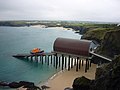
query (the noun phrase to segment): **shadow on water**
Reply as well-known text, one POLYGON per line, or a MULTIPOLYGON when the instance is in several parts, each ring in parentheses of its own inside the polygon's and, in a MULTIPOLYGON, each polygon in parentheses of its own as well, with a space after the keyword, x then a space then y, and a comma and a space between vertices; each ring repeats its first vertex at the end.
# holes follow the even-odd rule
POLYGON ((48 66, 46 62, 45 64, 45 60, 43 60, 43 63, 42 65, 42 61, 38 60, 40 59, 35 60, 35 59, 26 58, 22 57, 24 58, 20 57, 15 57, 15 58, 24 62, 28 65, 38 68, 45 68, 43 67, 49 68, 49 64, 48 66))
POLYGON ((32 60, 27 58, 20 58, 16 57, 16 59, 24 61, 26 63, 35 67, 37 67, 41 64, 36 60, 32 60))

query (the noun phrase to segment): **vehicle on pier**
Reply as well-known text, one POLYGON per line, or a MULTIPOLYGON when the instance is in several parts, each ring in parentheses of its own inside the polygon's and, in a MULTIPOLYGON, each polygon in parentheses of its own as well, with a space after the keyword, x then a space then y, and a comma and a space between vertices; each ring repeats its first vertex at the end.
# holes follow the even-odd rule
POLYGON ((31 54, 40 54, 44 53, 44 50, 42 50, 39 48, 35 48, 31 50, 30 53, 31 54))

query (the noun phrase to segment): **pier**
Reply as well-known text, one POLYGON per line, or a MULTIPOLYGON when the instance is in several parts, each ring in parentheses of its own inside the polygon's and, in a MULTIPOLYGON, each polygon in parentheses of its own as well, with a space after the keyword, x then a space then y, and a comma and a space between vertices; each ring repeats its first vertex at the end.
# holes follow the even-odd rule
POLYGON ((67 69, 69 72, 71 68, 76 67, 76 71, 79 71, 81 67, 85 66, 85 71, 86 73, 88 69, 89 71, 89 67, 91 67, 91 62, 88 58, 87 60, 87 57, 81 57, 77 55, 70 54, 57 52, 49 52, 51 53, 37 54, 17 54, 12 56, 18 58, 22 59, 25 58, 23 59, 31 60, 42 63, 43 64, 52 65, 57 69, 57 68, 61 68, 61 70, 67 69))
POLYGON ((20 58, 32 57, 37 56, 44 56, 49 55, 53 55, 55 53, 51 53, 47 52, 49 53, 42 53, 30 54, 19 54, 13 55, 13 57, 20 58))
POLYGON ((81 40, 67 39, 61 38, 59 38, 55 40, 53 47, 53 52, 40 53, 32 54, 19 54, 13 55, 13 57, 20 58, 24 58, 32 60, 39 62, 43 64, 46 63, 48 65, 53 65, 56 69, 59 68, 62 70, 67 69, 69 72, 71 68, 76 67, 76 71, 79 71, 81 67, 85 66, 85 72, 87 72, 91 66, 92 60, 91 62, 92 57, 90 56, 96 56, 104 60, 106 60, 110 62, 111 61, 113 60, 110 59, 95 53, 93 51, 89 51, 91 50, 91 46, 90 46, 92 42, 91 41, 81 40))

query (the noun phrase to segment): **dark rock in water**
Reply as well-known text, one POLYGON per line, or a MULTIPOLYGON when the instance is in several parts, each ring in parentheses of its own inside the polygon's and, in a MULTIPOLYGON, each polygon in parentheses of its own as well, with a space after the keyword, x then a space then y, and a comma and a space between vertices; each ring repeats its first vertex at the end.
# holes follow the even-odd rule
POLYGON ((30 82, 22 81, 18 82, 20 83, 16 82, 9 83, 9 87, 12 88, 18 88, 22 86, 27 87, 33 87, 34 85, 34 83, 30 82))
POLYGON ((72 87, 73 85, 73 90, 89 90, 90 88, 90 84, 91 80, 87 79, 86 77, 82 76, 83 77, 76 78, 74 81, 72 87))
POLYGON ((35 86, 33 82, 21 81, 18 83, 22 86, 27 87, 31 87, 35 86))
POLYGON ((25 88, 27 88, 27 90, 41 90, 39 87, 35 86, 33 82, 21 81, 18 83, 25 88))
POLYGON ((22 81, 18 82, 10 82, 12 83, 2 82, 1 80, 0 85, 1 86, 7 86, 11 88, 18 88, 23 86, 23 88, 27 88, 27 90, 41 90, 41 88, 40 88, 36 86, 35 86, 33 82, 22 81))
POLYGON ((22 86, 20 84, 16 82, 11 82, 13 83, 9 83, 9 87, 12 88, 18 88, 22 86))
POLYGON ((0 86, 9 86, 9 83, 2 81, 0 81, 0 86))

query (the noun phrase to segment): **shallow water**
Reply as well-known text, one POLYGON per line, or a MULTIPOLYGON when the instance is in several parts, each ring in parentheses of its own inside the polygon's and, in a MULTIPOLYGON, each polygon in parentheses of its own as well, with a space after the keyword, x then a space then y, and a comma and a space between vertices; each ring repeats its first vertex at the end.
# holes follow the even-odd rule
POLYGON ((56 70, 52 65, 48 66, 47 64, 43 64, 43 66, 40 62, 36 62, 28 60, 22 60, 12 57, 13 54, 28 53, 33 48, 37 47, 42 49, 46 52, 50 52, 52 51, 52 47, 54 42, 57 37, 61 37, 72 38, 80 39, 81 36, 77 34, 76 34, 71 30, 64 30, 61 28, 46 28, 28 27, 0 27, 0 81, 6 81, 8 82, 26 80, 24 81, 29 81, 33 82, 37 84, 41 82, 46 80, 60 70, 58 69, 56 70))

